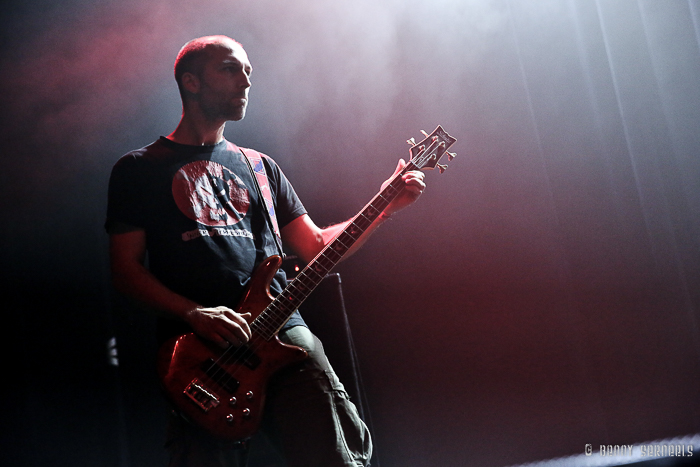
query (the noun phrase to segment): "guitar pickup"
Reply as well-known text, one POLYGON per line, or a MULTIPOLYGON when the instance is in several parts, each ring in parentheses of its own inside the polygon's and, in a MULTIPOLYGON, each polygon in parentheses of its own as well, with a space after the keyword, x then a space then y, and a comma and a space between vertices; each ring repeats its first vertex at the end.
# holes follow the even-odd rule
POLYGON ((252 370, 254 370, 258 367, 261 362, 261 358, 256 354, 252 351, 248 345, 243 345, 245 346, 239 347, 237 354, 237 361, 252 370))
POLYGON ((232 394, 235 393, 241 383, 236 379, 222 367, 210 358, 203 362, 200 368, 205 374, 211 378, 228 392, 232 394))
POLYGON ((185 395, 206 413, 211 409, 219 405, 219 400, 218 396, 203 385, 199 379, 194 378, 182 393, 185 395))

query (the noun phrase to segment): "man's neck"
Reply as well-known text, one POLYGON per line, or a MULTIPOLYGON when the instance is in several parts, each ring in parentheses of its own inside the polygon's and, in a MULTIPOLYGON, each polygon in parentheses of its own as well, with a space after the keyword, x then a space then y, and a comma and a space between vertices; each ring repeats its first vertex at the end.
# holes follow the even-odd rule
POLYGON ((209 122, 202 119, 194 119, 184 113, 177 127, 167 138, 175 142, 182 144, 201 146, 217 144, 224 139, 223 135, 226 122, 216 123, 209 122))

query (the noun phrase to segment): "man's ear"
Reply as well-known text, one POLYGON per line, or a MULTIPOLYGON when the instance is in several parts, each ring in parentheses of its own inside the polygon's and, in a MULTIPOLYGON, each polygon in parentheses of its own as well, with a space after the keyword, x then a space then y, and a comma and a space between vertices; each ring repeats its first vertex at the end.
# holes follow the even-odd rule
POLYGON ((188 92, 192 94, 198 94, 201 84, 200 79, 194 74, 189 72, 185 72, 181 78, 183 88, 188 92))

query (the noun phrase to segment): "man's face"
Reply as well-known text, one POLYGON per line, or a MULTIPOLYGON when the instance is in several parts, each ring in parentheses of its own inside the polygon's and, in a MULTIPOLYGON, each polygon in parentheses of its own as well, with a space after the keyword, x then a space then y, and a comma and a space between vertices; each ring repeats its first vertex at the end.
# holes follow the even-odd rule
POLYGON ((204 113, 210 120, 237 121, 244 118, 248 101, 248 91, 250 87, 250 76, 252 69, 246 53, 240 45, 232 41, 222 43, 221 46, 211 49, 207 60, 200 76, 200 91, 198 95, 200 105, 204 113))

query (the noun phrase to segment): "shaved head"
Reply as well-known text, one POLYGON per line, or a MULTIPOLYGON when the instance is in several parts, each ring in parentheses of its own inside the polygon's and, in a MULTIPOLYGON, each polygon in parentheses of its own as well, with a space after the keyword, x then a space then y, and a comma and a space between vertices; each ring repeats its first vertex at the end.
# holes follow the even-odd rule
POLYGON ((213 51, 223 48, 231 48, 235 46, 242 47, 241 44, 227 36, 221 35, 212 35, 194 39, 186 43, 179 52, 176 59, 174 69, 175 78, 181 95, 184 99, 184 89, 182 85, 182 76, 186 73, 191 73, 197 76, 201 75, 203 68, 213 51))

